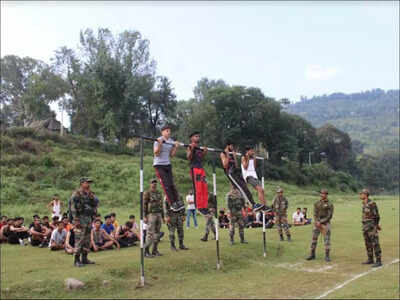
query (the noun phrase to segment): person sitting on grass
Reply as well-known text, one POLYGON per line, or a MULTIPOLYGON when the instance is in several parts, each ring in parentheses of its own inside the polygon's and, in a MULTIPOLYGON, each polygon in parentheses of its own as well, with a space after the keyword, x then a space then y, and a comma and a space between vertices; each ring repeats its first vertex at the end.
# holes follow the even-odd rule
POLYGON ((79 224, 80 224, 80 222, 79 218, 74 218, 73 223, 70 230, 67 233, 66 239, 65 242, 65 252, 68 254, 74 254, 76 250, 75 247, 75 234, 74 230, 76 225, 79 224))
POLYGON ((220 229, 221 228, 228 228, 229 224, 229 220, 224 210, 220 210, 219 213, 218 220, 220 229))
POLYGON ((52 219, 52 223, 50 223, 51 228, 53 229, 51 230, 56 230, 57 228, 57 224, 59 220, 59 217, 57 216, 53 216, 52 219))
POLYGON ((113 211, 110 215, 111 217, 111 222, 115 229, 119 226, 119 223, 116 219, 116 215, 113 211))
POLYGON ((92 228, 93 230, 94 226, 96 220, 100 220, 101 222, 101 214, 100 213, 96 213, 95 218, 93 220, 91 228, 92 228))
POLYGON ((72 225, 69 221, 69 218, 68 217, 64 217, 63 216, 62 221, 64 228, 64 229, 67 233, 72 227, 72 225))
POLYGON ((65 231, 63 222, 59 221, 58 221, 56 225, 57 225, 57 229, 53 231, 50 239, 49 246, 50 250, 55 251, 60 250, 65 248, 65 243, 67 232, 65 231))
POLYGON ((304 225, 306 225, 311 224, 312 220, 311 218, 307 218, 307 207, 304 207, 302 213, 303 213, 304 221, 305 221, 304 225))
POLYGON ((303 215, 299 206, 296 211, 297 212, 294 212, 292 217, 293 221, 293 225, 296 226, 300 226, 305 224, 304 216, 303 215))
POLYGON ((138 225, 135 220, 135 216, 134 215, 130 215, 129 218, 128 223, 129 221, 132 225, 131 232, 136 236, 137 240, 140 240, 140 234, 138 225))
POLYGON ((46 247, 48 243, 47 235, 47 231, 45 227, 40 224, 40 220, 39 216, 35 216, 33 222, 30 226, 31 244, 33 246, 46 247))
POLYGON ((132 223, 128 221, 125 224, 118 227, 115 234, 115 240, 116 238, 121 247, 127 247, 134 246, 136 241, 138 241, 138 239, 135 234, 131 231, 132 227, 132 223))
POLYGON ((111 215, 107 215, 103 218, 105 218, 105 223, 101 225, 101 229, 105 230, 107 234, 113 237, 114 237, 115 232, 115 228, 112 223, 111 215))
MULTIPOLYGON (((116 244, 118 251, 120 248, 120 246, 117 240, 115 240, 113 236, 109 235, 106 230, 104 230, 102 225, 101 224, 101 220, 96 220, 94 225, 95 225, 94 229, 91 230, 91 250, 95 252, 99 251, 100 250, 112 249, 114 243, 116 244)), ((110 218, 107 219, 111 220, 110 218)))
POLYGON ((10 218, 8 219, 7 220, 7 224, 2 226, 2 228, 0 230, 0 242, 2 243, 6 243, 8 241, 8 237, 10 232, 10 228, 14 223, 14 219, 10 218))
POLYGON ((2 227, 6 225, 7 225, 7 218, 8 220, 7 216, 3 215, 2 217, 1 215, 0 229, 0 231, 2 227))
POLYGON ((8 237, 8 243, 13 244, 18 244, 18 243, 22 246, 26 245, 24 241, 24 239, 30 238, 29 237, 29 228, 28 228, 23 225, 24 219, 23 217, 18 217, 16 218, 15 219, 14 224, 10 226, 10 231, 8 237))

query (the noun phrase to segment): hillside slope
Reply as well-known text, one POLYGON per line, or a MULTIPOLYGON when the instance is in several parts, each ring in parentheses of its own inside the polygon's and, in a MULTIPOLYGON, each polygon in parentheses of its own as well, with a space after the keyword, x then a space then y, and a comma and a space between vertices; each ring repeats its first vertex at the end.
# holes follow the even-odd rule
POLYGON ((399 150, 399 90, 393 90, 385 91, 377 89, 371 91, 349 94, 338 93, 310 98, 311 99, 303 98, 301 101, 291 105, 287 108, 287 112, 299 115, 311 122, 314 126, 319 127, 329 122, 336 127, 348 133, 353 141, 359 141, 363 144, 364 153, 375 154, 387 150, 399 150))

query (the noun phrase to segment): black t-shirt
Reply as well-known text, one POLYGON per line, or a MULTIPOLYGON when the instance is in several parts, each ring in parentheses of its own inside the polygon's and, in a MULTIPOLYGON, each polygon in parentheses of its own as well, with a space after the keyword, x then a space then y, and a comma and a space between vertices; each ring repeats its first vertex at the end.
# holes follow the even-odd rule
POLYGON ((202 163, 202 159, 203 153, 202 153, 203 151, 199 149, 195 148, 193 149, 192 158, 190 162, 190 167, 193 168, 203 168, 202 163))

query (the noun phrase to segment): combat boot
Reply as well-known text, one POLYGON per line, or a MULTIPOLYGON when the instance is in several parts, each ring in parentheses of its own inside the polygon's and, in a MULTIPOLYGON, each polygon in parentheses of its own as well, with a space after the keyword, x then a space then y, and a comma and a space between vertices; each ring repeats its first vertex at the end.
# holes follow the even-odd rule
POLYGON ((374 260, 372 255, 371 257, 369 254, 367 261, 361 263, 364 264, 374 264, 374 260))
POLYGON ((280 241, 284 241, 284 239, 283 234, 280 234, 280 241))
POLYGON ((233 235, 231 236, 230 237, 230 244, 233 245, 234 245, 234 239, 233 235))
POLYGON ((82 256, 82 264, 95 264, 95 262, 91 261, 87 258, 88 254, 87 253, 83 253, 82 256))
POLYGON ((208 234, 205 234, 200 240, 204 242, 207 242, 208 240, 208 234))
POLYGON ((244 238, 244 233, 240 233, 240 242, 244 244, 248 244, 248 243, 244 238))
POLYGON ((171 244, 170 249, 173 251, 178 251, 175 245, 175 242, 174 241, 170 241, 170 246, 171 244))
POLYGON ((183 240, 179 240, 179 249, 184 250, 189 250, 189 248, 188 248, 183 244, 183 240))
POLYGON ((330 262, 331 260, 329 254, 330 250, 325 250, 325 260, 326 262, 330 262))
POLYGON ((74 266, 78 267, 82 267, 85 266, 81 263, 80 259, 80 255, 75 254, 74 257, 74 266))
POLYGON ((158 243, 155 243, 153 247, 152 254, 154 256, 161 256, 164 254, 161 254, 158 250, 158 243))
POLYGON ((289 235, 291 234, 287 235, 287 241, 290 242, 291 242, 291 235, 289 235))
POLYGON ((380 267, 382 266, 381 259, 382 258, 378 257, 376 259, 376 263, 372 265, 373 268, 380 267))
POLYGON ((314 260, 315 258, 315 250, 311 250, 311 252, 310 256, 305 259, 307 260, 314 260))
POLYGON ((150 253, 149 248, 149 246, 145 248, 145 251, 144 256, 147 258, 154 258, 154 256, 150 253))

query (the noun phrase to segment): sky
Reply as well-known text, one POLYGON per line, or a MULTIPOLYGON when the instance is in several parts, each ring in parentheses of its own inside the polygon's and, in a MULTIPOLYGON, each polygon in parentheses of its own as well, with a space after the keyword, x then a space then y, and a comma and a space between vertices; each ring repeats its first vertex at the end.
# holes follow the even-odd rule
MULTIPOLYGON (((312 2, 290 1, 277 2, 221 1, 216 3, 191 1, 157 2, 123 1, 119 2, 83 1, 56 2, 48 1, 1 1, 1 57, 8 55, 29 56, 49 63, 54 51, 63 46, 77 49, 79 42, 79 31, 88 28, 109 28, 115 34, 128 30, 138 30, 150 43, 150 54, 157 63, 157 74, 166 76, 171 80, 178 100, 185 100, 193 97, 193 89, 200 78, 222 79, 229 84, 259 87, 267 97, 288 98, 292 101, 298 101, 302 95, 309 97, 337 92, 352 93, 378 88, 385 89, 399 89, 399 3, 395 1, 378 2, 368 1, 343 2, 337 1, 312 2)), ((58 110, 57 104, 51 106, 58 110)))

